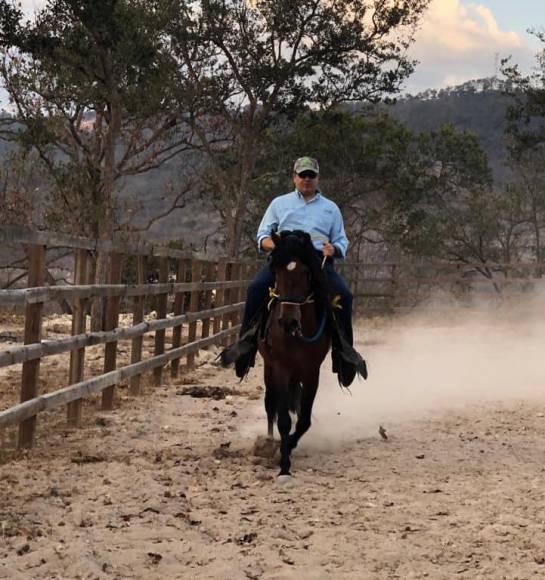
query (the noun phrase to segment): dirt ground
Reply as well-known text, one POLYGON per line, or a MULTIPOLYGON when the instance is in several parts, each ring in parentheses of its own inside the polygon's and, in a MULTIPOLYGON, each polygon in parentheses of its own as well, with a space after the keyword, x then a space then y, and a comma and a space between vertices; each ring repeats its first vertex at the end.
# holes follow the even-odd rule
POLYGON ((115 412, 88 414, 83 429, 62 428, 41 437, 37 448, 0 466, 0 578, 11 579, 285 579, 522 579, 545 576, 545 371, 542 366, 542 334, 539 325, 484 321, 471 329, 455 320, 441 325, 411 321, 401 325, 361 329, 357 346, 369 361, 370 379, 353 385, 350 394, 338 388, 326 362, 312 427, 293 456, 293 479, 287 486, 276 483, 276 461, 253 456, 255 437, 266 432, 260 368, 254 369, 249 380, 239 385, 231 371, 204 364, 191 375, 119 405, 115 412), (200 398, 181 393, 189 386, 216 386, 200 398), (386 429, 387 441, 377 433, 381 424, 386 429))

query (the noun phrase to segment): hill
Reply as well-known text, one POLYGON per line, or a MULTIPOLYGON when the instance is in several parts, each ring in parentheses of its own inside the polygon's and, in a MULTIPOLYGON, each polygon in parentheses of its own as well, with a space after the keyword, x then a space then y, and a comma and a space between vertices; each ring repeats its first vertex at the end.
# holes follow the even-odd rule
POLYGON ((415 96, 409 96, 399 100, 388 108, 390 114, 407 126, 411 130, 417 132, 434 130, 448 123, 461 130, 471 131, 477 135, 484 150, 487 154, 496 180, 503 181, 508 177, 508 171, 505 165, 506 157, 505 132, 507 112, 511 99, 506 93, 507 87, 499 80, 492 78, 471 81, 458 86, 438 91, 430 90, 415 96))
MULTIPOLYGON (((430 90, 415 96, 407 96, 390 105, 385 105, 389 114, 404 124, 413 132, 435 130, 448 123, 461 130, 471 131, 477 135, 483 148, 487 154, 496 180, 502 182, 510 175, 506 166, 506 149, 504 136, 507 109, 511 98, 506 95, 507 86, 495 78, 467 82, 462 85, 437 91, 430 90)), ((200 161, 194 155, 170 161, 157 170, 125 180, 120 195, 122 211, 132 213, 132 222, 137 226, 147 223, 151 217, 163 213, 176 189, 180 187, 199 169, 200 161)), ((202 250, 206 244, 210 250, 216 247, 219 251, 221 242, 221 223, 208 199, 194 195, 188 197, 184 206, 153 225, 146 235, 150 239, 162 242, 177 240, 187 246, 202 250)), ((0 139, 0 157, 8 151, 8 145, 0 139)), ((361 105, 351 105, 352 110, 362 109, 361 105)))

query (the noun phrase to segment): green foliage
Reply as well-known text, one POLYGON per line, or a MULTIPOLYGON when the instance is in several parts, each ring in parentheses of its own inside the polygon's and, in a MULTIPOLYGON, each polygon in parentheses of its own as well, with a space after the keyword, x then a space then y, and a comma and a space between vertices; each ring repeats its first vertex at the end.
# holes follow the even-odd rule
POLYGON ((0 47, 12 45, 15 36, 20 33, 20 22, 22 17, 22 13, 19 5, 2 0, 0 3, 0 47))
POLYGON ((186 13, 184 37, 189 33, 191 39, 202 44, 201 52, 211 55, 209 80, 214 84, 224 103, 226 99, 242 93, 250 102, 270 103, 273 111, 294 108, 310 102, 326 104, 350 100, 364 100, 397 90, 400 83, 412 70, 415 63, 402 54, 412 40, 412 29, 428 4, 428 0, 391 0, 379 3, 360 0, 344 0, 332 3, 309 0, 259 0, 251 5, 245 0, 205 0, 192 2, 192 10, 186 13))
POLYGON ((198 138, 198 146, 208 155, 209 175, 206 187, 216 193, 215 203, 228 225, 228 252, 237 253, 249 201, 250 182, 259 177, 256 164, 265 131, 279 121, 292 120, 308 108, 331 109, 340 103, 355 101, 377 101, 389 94, 395 94, 403 81, 413 70, 415 63, 408 57, 406 50, 413 40, 414 29, 430 0, 389 0, 382 2, 367 0, 342 0, 335 2, 317 2, 313 0, 258 0, 253 3, 242 0, 196 0, 187 4, 173 32, 174 48, 186 74, 181 95, 190 114, 187 118, 198 138))
POLYGON ((398 173, 398 189, 389 198, 387 214, 391 216, 388 235, 397 240, 404 249, 416 254, 436 257, 461 259, 472 255, 474 260, 485 240, 493 238, 491 226, 492 221, 487 211, 490 207, 486 199, 491 189, 491 176, 486 156, 480 147, 476 136, 470 133, 457 131, 448 125, 438 131, 420 134, 415 139, 406 162, 400 165, 398 173))
POLYGON ((543 47, 537 57, 537 65, 533 73, 527 76, 523 75, 516 64, 512 66, 507 60, 503 64, 503 71, 511 83, 513 103, 509 110, 506 134, 509 145, 509 164, 512 174, 508 191, 515 195, 520 207, 521 222, 527 222, 529 231, 526 235, 526 240, 533 239, 533 253, 536 261, 541 262, 545 254, 542 245, 542 231, 545 226, 545 170, 543 162, 545 155, 545 32, 534 32, 543 47))
POLYGON ((140 112, 140 108, 144 103, 149 111, 155 111, 159 105, 165 105, 163 92, 156 89, 175 71, 173 62, 169 59, 161 37, 165 24, 171 16, 168 9, 171 3, 159 0, 148 2, 133 0, 109 0, 97 3, 91 0, 49 0, 47 6, 39 12, 34 23, 27 22, 11 39, 7 49, 16 49, 20 57, 15 60, 20 65, 10 70, 20 75, 13 81, 22 83, 34 93, 27 98, 43 97, 44 105, 51 103, 58 112, 81 106, 93 111, 111 100, 114 87, 117 96, 124 104, 128 113, 140 112))
POLYGON ((498 207, 492 201, 492 181, 486 155, 481 149, 477 136, 446 125, 436 131, 414 134, 398 122, 384 114, 355 115, 339 110, 302 115, 292 124, 286 123, 268 131, 267 140, 257 162, 260 178, 253 181, 251 187, 253 203, 250 210, 252 227, 247 232, 250 239, 265 207, 274 196, 290 190, 293 186, 289 172, 295 158, 303 154, 315 155, 321 162, 321 190, 340 205, 353 246, 366 241, 374 243, 380 240, 414 254, 445 258, 476 260, 479 253, 487 252, 488 258, 496 251, 498 234, 498 207))
POLYGON ((373 227, 378 227, 380 210, 384 203, 383 199, 396 183, 398 166, 401 158, 405 158, 411 142, 411 134, 402 125, 385 115, 370 116, 354 115, 338 110, 330 110, 322 113, 314 112, 299 116, 294 123, 286 123, 270 129, 264 136, 266 140, 261 148, 256 168, 259 177, 252 181, 250 190, 252 194, 251 221, 254 228, 264 209, 273 197, 293 189, 291 170, 295 159, 304 154, 312 155, 320 161, 321 173, 320 189, 329 197, 336 201, 346 214, 348 226, 357 221, 358 233, 373 227))
POLYGON ((509 80, 512 86, 511 93, 515 100, 509 111, 509 123, 507 131, 511 146, 511 153, 514 158, 530 149, 540 149, 542 153, 545 149, 545 32, 533 32, 543 46, 537 57, 537 65, 533 73, 527 76, 523 75, 517 64, 511 65, 508 60, 503 62, 503 72, 509 80))
POLYGON ((5 154, 0 159, 0 223, 22 225, 34 227, 41 224, 42 220, 40 215, 41 199, 40 187, 43 183, 45 177, 39 173, 39 166, 34 155, 15 150, 5 154))
POLYGON ((183 149, 175 129, 179 109, 174 87, 178 69, 165 38, 165 29, 177 13, 171 0, 109 0, 99 3, 89 0, 49 0, 33 21, 25 21, 13 2, 0 0, 0 19, 10 32, 2 37, 0 71, 3 83, 17 112, 18 128, 9 135, 25 149, 37 151, 45 169, 50 173, 51 181, 49 211, 50 223, 76 233, 98 236, 103 232, 112 232, 119 217, 116 213, 114 193, 122 177, 144 172, 157 167, 183 149))

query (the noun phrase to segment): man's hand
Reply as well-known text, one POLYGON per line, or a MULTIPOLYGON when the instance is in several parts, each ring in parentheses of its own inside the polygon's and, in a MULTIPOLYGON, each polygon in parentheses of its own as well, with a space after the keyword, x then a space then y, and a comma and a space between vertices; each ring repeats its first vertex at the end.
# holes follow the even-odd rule
POLYGON ((323 244, 322 251, 324 256, 329 257, 333 257, 335 254, 335 246, 333 246, 330 242, 326 242, 323 244))
POLYGON ((261 242, 261 248, 265 251, 270 251, 274 250, 275 246, 273 239, 270 237, 265 237, 261 242))

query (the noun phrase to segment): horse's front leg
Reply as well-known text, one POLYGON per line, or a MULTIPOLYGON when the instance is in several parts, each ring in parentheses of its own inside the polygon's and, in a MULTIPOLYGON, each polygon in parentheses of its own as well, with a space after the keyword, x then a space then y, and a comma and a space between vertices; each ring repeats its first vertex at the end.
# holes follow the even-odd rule
POLYGON ((278 395, 277 408, 278 415, 277 422, 281 440, 280 445, 281 458, 280 459, 280 472, 279 477, 283 480, 290 476, 290 466, 291 468, 290 455, 291 451, 290 444, 290 432, 292 423, 289 411, 289 397, 288 386, 278 395))
POLYGON ((302 382, 303 386, 301 401, 301 407, 294 433, 289 438, 290 453, 294 449, 295 449, 300 439, 304 434, 310 428, 311 424, 312 409, 318 387, 320 370, 318 369, 310 373, 306 376, 302 382))
POLYGON ((264 402, 267 416, 268 430, 267 429, 268 439, 273 440, 274 436, 273 430, 274 426, 274 421, 277 415, 276 389, 274 383, 274 377, 273 370, 269 365, 265 365, 264 374, 265 387, 266 389, 264 402))
POLYGON ((280 369, 275 369, 274 377, 274 381, 277 415, 277 424, 280 435, 280 472, 279 477, 283 480, 287 479, 290 475, 290 433, 292 423, 289 409, 290 397, 289 386, 290 377, 288 373, 280 369))

